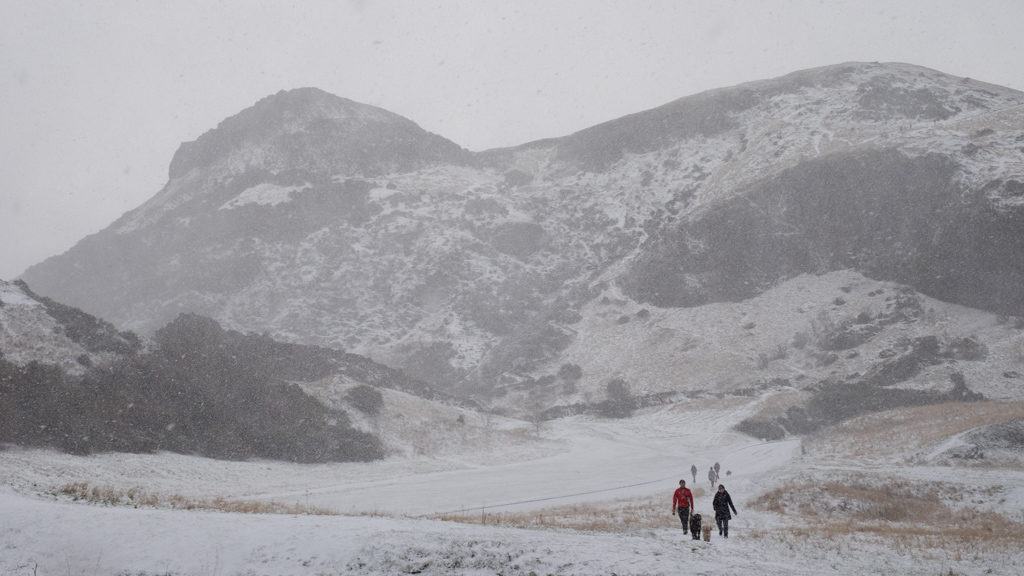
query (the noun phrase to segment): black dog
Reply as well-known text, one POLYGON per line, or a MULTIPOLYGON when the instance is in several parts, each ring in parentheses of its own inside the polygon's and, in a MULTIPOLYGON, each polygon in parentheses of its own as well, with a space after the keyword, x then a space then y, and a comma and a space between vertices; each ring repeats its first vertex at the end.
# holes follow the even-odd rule
POLYGON ((702 524, 702 519, 701 514, 691 514, 690 519, 689 525, 690 531, 694 540, 699 540, 701 532, 702 524))

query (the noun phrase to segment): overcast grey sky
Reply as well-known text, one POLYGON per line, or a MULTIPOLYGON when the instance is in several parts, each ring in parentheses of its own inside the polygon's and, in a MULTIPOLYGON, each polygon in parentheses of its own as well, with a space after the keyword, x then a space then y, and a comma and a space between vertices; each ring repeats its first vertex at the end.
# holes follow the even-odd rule
POLYGON ((853 1, 720 0, 630 1, 573 0, 217 1, 74 1, 0 0, 0 279, 12 280, 30 265, 64 251, 156 194, 167 181, 167 168, 175 149, 265 96, 283 89, 311 86, 395 112, 473 151, 558 136, 701 91, 846 61, 906 62, 1024 90, 1024 1, 861 0, 853 1))

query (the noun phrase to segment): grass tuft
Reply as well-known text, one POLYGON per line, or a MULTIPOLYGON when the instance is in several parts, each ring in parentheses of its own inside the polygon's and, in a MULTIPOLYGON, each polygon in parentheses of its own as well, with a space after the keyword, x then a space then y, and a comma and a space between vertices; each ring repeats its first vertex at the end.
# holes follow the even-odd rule
MULTIPOLYGON (((597 532, 622 533, 643 529, 663 529, 667 526, 681 527, 678 517, 671 515, 669 502, 664 498, 651 496, 643 499, 618 500, 610 502, 566 505, 525 512, 500 512, 483 510, 435 515, 429 518, 469 524, 482 524, 534 529, 564 529, 597 532)), ((705 519, 714 517, 710 510, 697 510, 705 519)), ((704 490, 699 488, 694 490, 695 500, 705 495, 704 490)))
POLYGON ((72 500, 111 506, 119 506, 165 508, 187 510, 206 510, 248 514, 319 515, 338 515, 334 511, 315 507, 268 502, 244 500, 232 500, 221 497, 211 498, 193 498, 180 495, 160 495, 148 492, 138 487, 123 489, 109 487, 93 486, 86 482, 68 483, 56 490, 55 495, 70 497, 72 500))
MULTIPOLYGON (((862 534, 871 534, 899 539, 903 545, 916 540, 922 546, 944 546, 966 555, 972 546, 990 545, 1000 547, 1024 549, 1024 525, 990 510, 979 510, 966 506, 950 507, 956 493, 953 487, 933 482, 890 481, 879 485, 855 477, 846 481, 808 482, 770 490, 748 503, 749 507, 778 514, 792 518, 794 527, 787 530, 792 536, 830 538, 862 534)), ((766 537, 766 531, 754 531, 757 536, 766 537)))

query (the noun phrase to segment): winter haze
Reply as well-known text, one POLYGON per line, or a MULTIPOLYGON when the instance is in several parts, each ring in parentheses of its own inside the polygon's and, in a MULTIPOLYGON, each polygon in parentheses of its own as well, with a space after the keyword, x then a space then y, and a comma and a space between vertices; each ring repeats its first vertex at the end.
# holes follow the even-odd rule
POLYGON ((379 3, 324 5, 94 5, 88 9, 5 6, 21 23, 7 36, 41 60, 15 67, 15 101, 38 111, 13 115, 12 126, 35 126, 14 147, 13 178, 29 176, 37 190, 17 186, 11 212, 26 215, 30 197, 53 209, 46 224, 19 217, 17 239, 41 249, 0 281, 0 571, 6 574, 560 574, 1016 574, 1024 555, 1024 91, 997 67, 1015 59, 1014 6, 941 4, 547 3, 543 5, 379 3), (711 541, 685 535, 670 505, 678 479, 687 479, 711 541), (712 494, 721 481, 738 508, 725 539, 715 527, 712 494), (48 226, 67 231, 65 247, 44 249, 48 226), (39 45, 30 29, 54 31, 39 45))

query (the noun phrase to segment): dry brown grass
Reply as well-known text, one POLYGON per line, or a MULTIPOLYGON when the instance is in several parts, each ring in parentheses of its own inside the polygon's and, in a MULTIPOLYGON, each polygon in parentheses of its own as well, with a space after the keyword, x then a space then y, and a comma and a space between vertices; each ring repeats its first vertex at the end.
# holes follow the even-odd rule
POLYGON ((518 513, 514 512, 489 512, 485 509, 480 511, 439 515, 432 518, 470 524, 482 524, 523 528, 548 529, 554 528, 601 532, 619 532, 631 529, 644 528, 661 528, 665 527, 668 510, 663 501, 656 506, 651 501, 650 502, 625 503, 612 507, 598 507, 591 505, 572 505, 549 508, 544 510, 518 513))
POLYGON ((945 439, 973 428, 1024 418, 1024 402, 974 402, 970 403, 952 403, 904 408, 861 416, 829 428, 804 440, 804 447, 809 454, 826 455, 840 460, 853 459, 862 461, 904 459, 945 439))
MULTIPOLYGON (((670 515, 671 499, 652 496, 641 499, 612 501, 601 503, 578 504, 552 507, 537 511, 519 512, 499 512, 482 510, 436 515, 430 518, 470 524, 480 524, 539 529, 566 529, 599 532, 626 532, 641 529, 663 529, 667 526, 680 526, 678 518, 670 515)), ((706 496, 706 491, 701 488, 693 489, 695 501, 706 496)), ((711 517, 711 510, 698 510, 706 518, 711 517)))
MULTIPOLYGON (((772 529, 752 528, 745 536, 778 541, 794 550, 806 551, 817 548, 833 550, 860 550, 881 544, 894 553, 924 559, 931 555, 966 560, 1014 555, 1024 547, 1024 525, 996 513, 968 507, 969 497, 954 503, 950 496, 954 487, 937 482, 871 482, 870 476, 859 477, 855 475, 846 481, 806 482, 769 491, 745 505, 749 508, 777 513, 783 517, 772 529)), ((559 506, 531 512, 507 513, 484 510, 435 516, 441 520, 532 529, 562 529, 617 533, 678 528, 678 520, 669 515, 665 499, 653 496, 642 499, 610 501, 598 504, 559 506)), ((711 511, 698 509, 707 522, 714 522, 711 511)), ((705 490, 701 490, 695 496, 706 497, 705 490)))
POLYGON ((137 487, 122 489, 109 487, 93 486, 86 482, 73 482, 65 485, 56 490, 55 495, 71 497, 73 500, 113 506, 148 507, 190 510, 207 510, 251 514, 320 515, 337 515, 336 512, 325 509, 300 505, 292 505, 270 502, 225 499, 221 497, 213 498, 192 498, 179 495, 158 495, 137 487))
MULTIPOLYGON (((888 482, 876 487, 864 481, 853 480, 846 482, 831 481, 819 483, 812 482, 770 490, 747 504, 752 508, 778 513, 790 519, 788 533, 800 537, 832 538, 857 534, 868 534, 897 539, 902 543, 915 542, 914 546, 930 547, 950 545, 982 545, 1013 549, 1024 549, 1024 525, 994 512, 961 507, 955 510, 949 504, 954 488, 937 483, 888 482)), ((755 530, 753 536, 768 537, 767 531, 755 530)))

